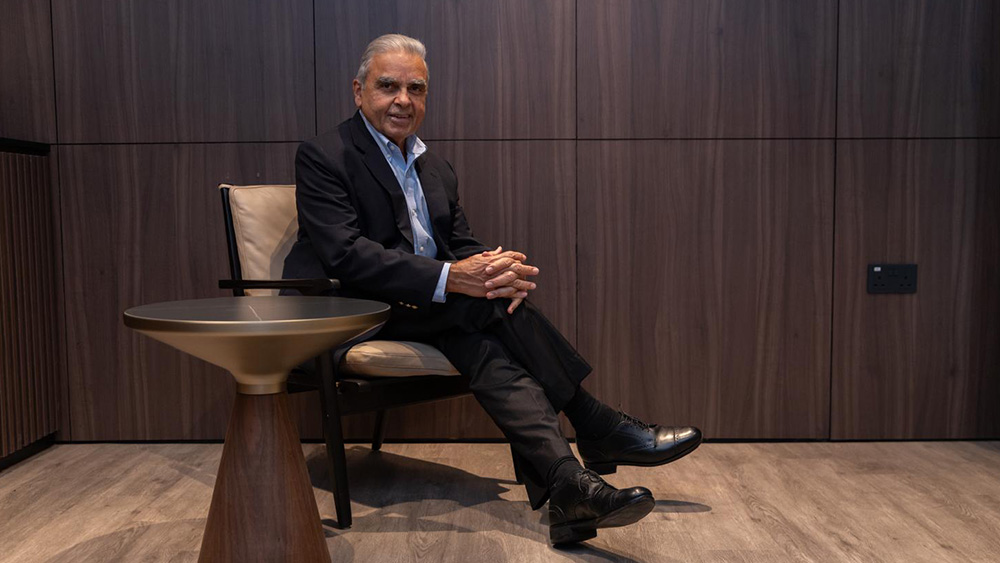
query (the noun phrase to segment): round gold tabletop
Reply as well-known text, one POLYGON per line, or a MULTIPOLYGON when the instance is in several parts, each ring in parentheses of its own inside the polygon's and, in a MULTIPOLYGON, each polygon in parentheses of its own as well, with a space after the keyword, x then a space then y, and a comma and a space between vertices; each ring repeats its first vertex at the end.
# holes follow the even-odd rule
POLYGON ((390 306, 376 301, 335 297, 297 296, 262 296, 258 297, 227 297, 164 302, 134 307, 123 312, 126 326, 138 330, 201 332, 305 332, 326 330, 356 323, 372 325, 383 321, 390 306))
POLYGON ((247 394, 264 394, 281 392, 290 369, 324 351, 381 326, 388 318, 390 306, 376 301, 333 297, 295 296, 264 296, 260 297, 229 297, 166 302, 135 307, 124 311, 124 322, 126 326, 192 355, 231 371, 239 385, 239 392, 247 394))

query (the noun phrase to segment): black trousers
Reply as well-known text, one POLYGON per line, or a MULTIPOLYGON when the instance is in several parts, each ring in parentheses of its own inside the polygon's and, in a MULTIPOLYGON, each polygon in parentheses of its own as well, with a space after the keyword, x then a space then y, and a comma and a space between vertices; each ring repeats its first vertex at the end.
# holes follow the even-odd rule
POLYGON ((393 307, 392 316, 379 334, 379 338, 426 342, 438 348, 461 373, 469 376, 472 393, 510 442, 515 461, 523 479, 533 508, 540 508, 548 498, 547 473, 553 462, 572 453, 560 429, 557 414, 574 395, 581 382, 592 371, 590 366, 541 312, 526 300, 512 315, 505 312, 510 300, 505 299, 489 300, 454 294, 448 296, 446 303, 433 304, 428 312, 393 307))

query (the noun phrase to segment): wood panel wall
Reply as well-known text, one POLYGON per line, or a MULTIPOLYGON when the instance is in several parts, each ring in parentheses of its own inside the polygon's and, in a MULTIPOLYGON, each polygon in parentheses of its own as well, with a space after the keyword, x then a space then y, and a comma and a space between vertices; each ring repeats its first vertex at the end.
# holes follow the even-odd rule
POLYGON ((20 154, 0 150, 0 460, 56 432, 59 428, 58 387, 62 371, 60 363, 57 306, 58 284, 56 226, 53 215, 53 200, 48 156, 20 154))
POLYGON ((59 140, 64 143, 117 143, 231 141, 297 141, 315 134, 315 100, 311 0, 218 0, 210 2, 195 0, 64 0, 53 3, 52 21, 54 42, 59 140))
POLYGON ((833 218, 833 143, 829 141, 591 141, 579 143, 580 224, 593 234, 579 252, 579 270, 596 274, 580 276, 580 345, 585 357, 596 359, 596 376, 586 382, 595 395, 612 404, 622 404, 644 419, 709 428, 715 438, 826 438, 828 433, 831 292, 830 283, 833 218))
POLYGON ((1000 252, 998 151, 997 138, 1000 128, 1000 42, 996 41, 1000 5, 989 0, 941 0, 866 2, 862 0, 841 0, 840 8, 837 169, 831 434, 833 439, 962 438, 995 438, 1000 436, 1000 382, 1000 306, 997 279, 1000 252), (919 264, 917 294, 872 296, 865 292, 866 265, 885 262, 919 264))
POLYGON ((902 138, 925 137, 1000 137, 1000 43, 997 39, 997 23, 1000 19, 1000 4, 992 0, 890 0, 874 2, 862 0, 841 0, 838 112, 838 132, 841 137, 881 137, 902 138))
POLYGON ((830 137, 833 133, 837 27, 837 0, 811 0, 799 2, 779 0, 580 0, 577 38, 580 110, 577 116, 580 136, 585 139, 830 137))
POLYGON ((50 21, 50 3, 36 0, 5 0, 2 6, 3 16, 0 20, 0 113, 0 137, 43 143, 54 143, 56 138, 53 71, 52 62, 52 39, 50 21))
POLYGON ((1000 140, 942 139, 938 140, 859 140, 842 142, 838 155, 836 275, 833 372, 836 379, 833 400, 833 438, 948 438, 965 436, 1000 437, 1000 376, 1000 154, 1000 140), (863 263, 918 263, 918 293, 910 295, 868 295, 863 263))
MULTIPOLYGON (((994 0, 412 0, 344 1, 55 0, 51 4, 19 0, 0 27, 25 29, 23 36, 2 35, 0 135, 54 140, 59 157, 67 366, 66 438, 80 440, 221 438, 232 394, 228 376, 124 330, 121 309, 153 300, 220 295, 214 280, 226 274, 217 182, 291 182, 294 144, 338 124, 354 110, 349 86, 365 43, 378 34, 398 30, 426 41, 431 80, 428 116, 420 136, 455 165, 473 228, 485 241, 523 248, 544 270, 536 300, 597 368, 588 385, 598 396, 637 415, 667 423, 699 423, 710 438, 997 438, 1000 414, 987 407, 997 401, 1000 302, 996 298, 997 198, 996 147, 1000 109, 1000 9, 994 0), (869 296, 863 292, 865 266, 877 260, 920 263, 921 291, 913 296, 869 296)), ((475 438, 500 436, 472 399, 402 409, 389 419, 389 438, 475 438)), ((318 437, 317 400, 305 396, 295 402, 304 434, 318 437)), ((348 424, 349 435, 366 437, 370 418, 358 417, 348 424)))

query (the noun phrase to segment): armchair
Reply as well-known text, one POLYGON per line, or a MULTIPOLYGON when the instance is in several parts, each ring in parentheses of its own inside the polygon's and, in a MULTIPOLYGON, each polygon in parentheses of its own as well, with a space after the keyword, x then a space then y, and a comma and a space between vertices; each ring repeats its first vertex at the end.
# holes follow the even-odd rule
MULTIPOLYGON (((317 357, 315 375, 303 370, 294 370, 289 378, 288 393, 317 390, 321 395, 324 437, 331 475, 338 528, 349 528, 352 522, 345 451, 341 416, 372 411, 377 413, 371 448, 379 451, 384 438, 386 410, 395 407, 453 397, 469 393, 468 378, 460 374, 440 351, 424 343, 377 340, 368 340, 373 334, 367 334, 317 357)), ((298 280, 280 280, 284 259, 296 238, 298 228, 294 185, 258 185, 240 186, 220 184, 232 279, 219 281, 219 288, 232 290, 235 296, 277 294, 279 289, 290 288, 314 295, 339 287, 339 281, 332 279, 298 280)))

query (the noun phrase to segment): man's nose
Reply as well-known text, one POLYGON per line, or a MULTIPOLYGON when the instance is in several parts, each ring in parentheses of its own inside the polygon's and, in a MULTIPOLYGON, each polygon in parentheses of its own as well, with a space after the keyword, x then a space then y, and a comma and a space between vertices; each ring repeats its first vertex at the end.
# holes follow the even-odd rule
POLYGON ((407 90, 403 87, 397 94, 394 101, 399 105, 404 106, 409 105, 411 100, 410 99, 407 90))

